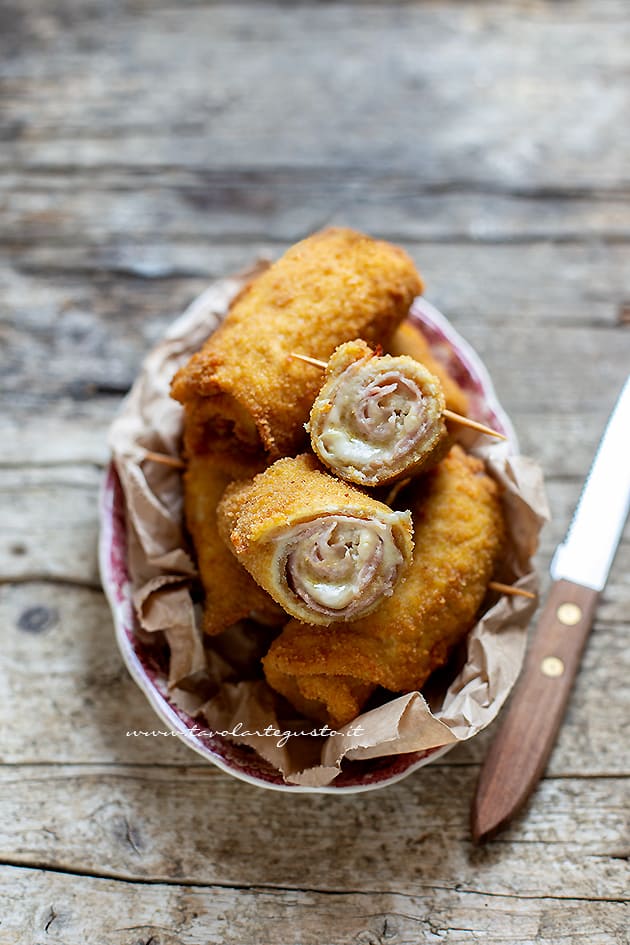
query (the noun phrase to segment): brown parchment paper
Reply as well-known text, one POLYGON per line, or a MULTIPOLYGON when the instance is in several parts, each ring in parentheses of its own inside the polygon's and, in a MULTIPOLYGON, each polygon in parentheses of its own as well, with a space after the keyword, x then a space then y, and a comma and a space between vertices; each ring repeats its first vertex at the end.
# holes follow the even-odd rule
MULTIPOLYGON (((339 732, 325 737, 310 735, 320 724, 281 716, 287 710, 260 676, 260 661, 275 632, 248 620, 215 637, 203 639, 199 609, 191 592, 196 571, 183 528, 181 472, 146 458, 146 450, 177 457, 180 443, 182 407, 168 396, 171 377, 220 323, 236 293, 267 264, 261 262, 247 272, 213 283, 169 329, 163 339, 149 354, 110 431, 110 444, 125 496, 128 531, 128 563, 140 635, 146 641, 156 633, 164 634, 170 648, 169 686, 173 700, 186 711, 205 720, 213 731, 239 731, 232 740, 251 746, 281 773, 287 782, 316 788, 330 784, 339 773, 342 759, 366 759, 448 745, 473 737, 496 717, 522 666, 528 625, 536 603, 523 597, 500 597, 471 631, 449 686, 425 696, 417 692, 395 697, 363 714, 339 732)), ((536 592, 538 583, 531 562, 548 510, 539 465, 524 457, 510 455, 508 444, 481 437, 470 451, 482 457, 492 475, 501 483, 510 542, 500 579, 536 592)))

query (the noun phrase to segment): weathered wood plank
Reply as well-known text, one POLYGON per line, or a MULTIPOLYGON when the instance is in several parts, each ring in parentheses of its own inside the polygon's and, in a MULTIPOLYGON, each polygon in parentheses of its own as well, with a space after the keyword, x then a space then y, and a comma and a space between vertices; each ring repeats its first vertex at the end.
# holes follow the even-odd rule
MULTIPOLYGON (((17 311, 37 324, 48 310, 50 318, 72 312, 74 318, 86 309, 97 318, 119 319, 123 313, 132 322, 141 316, 164 324, 178 314, 186 303, 207 286, 207 281, 247 267, 259 254, 275 259, 285 247, 268 241, 210 241, 194 233, 187 239, 163 242, 158 232, 140 242, 120 228, 113 232, 105 231, 91 242, 79 238, 71 245, 59 245, 55 241, 30 243, 5 253, 12 266, 0 271, 3 307, 8 315, 17 311)), ((598 241, 577 245, 543 242, 531 245, 428 244, 416 245, 403 239, 425 277, 428 297, 460 327, 481 317, 493 327, 511 317, 518 317, 533 325, 563 323, 613 327, 619 324, 620 306, 630 298, 627 247, 602 244, 598 241)), ((384 236, 377 218, 367 229, 373 235, 384 236)), ((343 216, 345 225, 357 225, 351 215, 343 216)))
POLYGON ((195 236, 204 240, 257 240, 293 243, 325 222, 340 225, 351 219, 356 228, 369 230, 377 219, 381 236, 400 241, 429 242, 529 243, 542 240, 579 242, 599 240, 616 243, 630 238, 630 191, 580 193, 567 184, 566 190, 513 193, 462 182, 426 187, 421 178, 401 173, 378 174, 356 170, 337 171, 300 168, 262 172, 157 170, 151 174, 105 170, 98 173, 56 171, 0 172, 0 191, 5 192, 2 241, 9 246, 55 242, 57 248, 76 249, 77 239, 91 247, 100 245, 105 234, 132 234, 137 242, 151 241, 157 234, 162 241, 177 241, 195 236))
POLYGON ((109 608, 102 593, 74 587, 30 583, 0 586, 0 620, 7 646, 1 669, 0 717, 7 721, 2 740, 1 761, 8 764, 27 756, 32 762, 84 762, 95 756, 109 763, 188 763, 192 754, 174 738, 165 738, 158 747, 151 738, 126 738, 126 731, 139 726, 150 730, 155 727, 156 717, 124 667, 116 646, 109 608))
POLYGON ((24 467, 29 466, 52 467, 58 465, 94 465, 102 467, 108 462, 110 453, 107 444, 107 431, 119 404, 119 397, 92 397, 88 402, 50 403, 44 411, 34 411, 25 407, 0 416, 0 440, 2 444, 0 467, 24 467))
MULTIPOLYGON (((261 241, 210 241, 194 234, 187 240, 159 242, 159 232, 134 245, 128 233, 104 230, 92 244, 79 238, 73 246, 40 242, 6 254, 7 266, 1 271, 3 308, 8 324, 19 321, 14 315, 21 311, 34 327, 53 315, 75 321, 86 310, 99 320, 129 318, 132 322, 141 317, 163 324, 167 318, 173 319, 192 298, 206 287, 208 281, 247 266, 258 256, 278 257, 286 245, 261 241)), ((425 278, 428 296, 455 322, 463 326, 483 315, 493 327, 498 321, 517 316, 530 322, 610 327, 619 326, 619 305, 630 297, 627 247, 602 245, 596 241, 586 245, 554 244, 547 241, 527 246, 430 243, 419 245, 403 240, 425 278)), ((375 220, 369 229, 374 235, 385 236, 375 220)), ((342 222, 351 226, 355 221, 348 215, 342 222)))
MULTIPOLYGON (((62 400, 46 403, 42 410, 23 405, 9 413, 0 414, 0 438, 2 445, 0 467, 13 467, 13 477, 19 476, 18 467, 92 464, 103 468, 109 457, 107 442, 108 428, 119 406, 119 397, 96 395, 84 400, 62 400)), ((612 382, 595 410, 558 412, 551 403, 543 413, 530 411, 517 393, 502 395, 503 402, 507 405, 520 442, 521 452, 536 459, 542 465, 548 482, 554 479, 573 480, 573 493, 567 484, 566 500, 561 507, 554 508, 554 514, 563 525, 563 512, 572 513, 571 503, 578 495, 617 392, 612 382)), ((6 477, 0 480, 7 488, 10 480, 6 477)))
MULTIPOLYGON (((119 408, 121 395, 114 394, 106 396, 84 387, 81 396, 59 398, 52 401, 47 399, 35 409, 33 403, 29 403, 28 393, 13 396, 11 412, 0 413, 0 436, 2 440, 0 467, 57 464, 106 464, 109 454, 107 444, 108 428, 119 408)), ((583 478, 592 460, 594 451, 623 379, 608 378, 586 403, 579 403, 576 383, 575 404, 563 410, 550 401, 543 411, 530 409, 521 391, 500 391, 501 400, 509 412, 518 436, 522 453, 534 457, 541 463, 548 478, 583 478)))
MULTIPOLYGON (((0 588, 0 623, 5 629, 5 656, 0 667, 0 716, 13 719, 3 734, 1 761, 12 764, 37 763, 102 763, 205 764, 172 738, 126 737, 127 730, 154 730, 158 720, 128 674, 117 651, 109 609, 103 596, 98 591, 31 582, 0 588)), ((626 747, 630 733, 626 680, 630 669, 627 641, 627 588, 624 595, 623 575, 630 557, 627 545, 622 559, 616 563, 615 582, 604 596, 549 771, 552 776, 617 775, 630 774, 626 747)), ((481 760, 492 730, 440 759, 438 765, 469 765, 481 760)))
POLYGON ((8 21, 2 70, 4 103, 2 166, 132 166, 238 167, 291 165, 421 168, 424 180, 499 181, 505 185, 616 186, 627 181, 626 10, 623 0, 575 1, 570 6, 551 4, 444 3, 365 6, 358 17, 355 5, 300 4, 288 15, 284 5, 186 5, 185 16, 176 4, 158 7, 121 3, 76 8, 76 4, 32 5, 8 21))
POLYGON ((579 945, 627 945, 627 910, 623 903, 485 896, 458 890, 416 889, 413 894, 374 892, 325 893, 260 888, 178 887, 163 884, 145 885, 6 866, 0 868, 0 885, 3 901, 14 906, 2 923, 6 945, 17 945, 26 939, 62 945, 84 945, 85 941, 105 945, 135 945, 152 942, 156 945, 258 945, 263 941, 269 945, 357 945, 430 945, 443 939, 451 945, 467 945, 477 939, 502 945, 509 941, 515 945, 558 945, 566 940, 579 945))
POLYGON ((98 513, 98 492, 103 472, 93 467, 64 466, 56 469, 22 469, 16 472, 0 471, 0 494, 3 510, 0 526, 0 576, 3 581, 24 580, 39 577, 99 586, 97 555, 98 513))
POLYGON ((477 770, 429 766, 408 779, 379 792, 344 797, 277 794, 237 782, 209 767, 165 768, 77 768, 57 766, 0 768, 0 796, 5 814, 0 824, 0 861, 109 876, 189 883, 209 883, 410 894, 434 887, 505 896, 624 900, 628 893, 627 832, 627 785, 618 778, 544 780, 526 814, 493 846, 473 848, 469 836, 469 804, 477 770))
MULTIPOLYGON (((12 467, 14 478, 19 475, 18 467, 38 466, 42 467, 84 465, 105 466, 109 457, 107 442, 108 428, 120 404, 118 396, 95 395, 83 400, 60 400, 46 403, 43 409, 35 410, 24 405, 0 416, 0 440, 2 444, 0 468, 12 467)), ((518 435, 522 454, 536 458, 542 465, 548 478, 574 479, 577 490, 592 460, 594 448, 606 422, 608 407, 612 405, 615 394, 611 387, 608 406, 604 403, 593 413, 574 411, 565 413, 557 412, 551 404, 542 415, 515 401, 510 408, 510 415, 518 435)), ((2 480, 7 488, 9 481, 6 477, 2 480)))

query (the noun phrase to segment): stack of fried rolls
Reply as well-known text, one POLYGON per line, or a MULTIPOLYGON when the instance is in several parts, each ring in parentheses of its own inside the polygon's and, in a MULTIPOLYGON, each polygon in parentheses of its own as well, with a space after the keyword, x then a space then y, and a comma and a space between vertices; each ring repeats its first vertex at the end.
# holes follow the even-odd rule
POLYGON ((337 345, 359 335, 376 344, 388 344, 409 309, 413 298, 422 291, 422 281, 410 258, 400 249, 349 229, 327 229, 299 242, 237 296, 222 326, 174 377, 170 393, 184 406, 184 452, 188 466, 184 479, 185 517, 196 550, 201 580, 205 591, 204 630, 214 635, 251 613, 266 620, 277 618, 279 608, 237 561, 219 536, 216 515, 217 502, 230 482, 256 475, 275 457, 289 454, 306 443, 305 423, 321 381, 321 370, 291 357, 294 352, 330 355, 337 345))
POLYGON ((213 635, 247 616, 284 626, 262 663, 268 683, 300 712, 338 727, 353 719, 378 687, 401 693, 421 686, 473 624, 501 550, 504 528, 496 485, 478 461, 451 444, 441 415, 445 407, 466 414, 466 395, 432 354, 418 328, 403 320, 423 284, 409 257, 400 249, 344 228, 320 232, 293 247, 236 298, 222 326, 175 376, 171 393, 184 407, 184 509, 205 593, 204 630, 213 635), (402 512, 387 505, 388 489, 374 496, 369 490, 403 479, 411 482, 400 494, 402 512), (327 371, 294 358, 294 353, 328 361, 327 371), (307 420, 315 453, 305 452, 307 420))
POLYGON ((262 664, 269 684, 306 715, 338 727, 354 719, 377 685, 396 693, 418 690, 435 669, 445 664, 453 648, 470 630, 502 551, 504 527, 497 483, 485 473, 483 463, 456 446, 434 470, 415 480, 401 496, 411 508, 414 524, 414 554, 410 571, 394 595, 370 615, 352 623, 322 627, 291 621, 274 641, 262 664))

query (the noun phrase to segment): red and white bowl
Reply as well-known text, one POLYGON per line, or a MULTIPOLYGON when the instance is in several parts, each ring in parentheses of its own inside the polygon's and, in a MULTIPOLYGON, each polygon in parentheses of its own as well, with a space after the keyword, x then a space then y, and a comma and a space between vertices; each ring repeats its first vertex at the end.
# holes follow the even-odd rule
MULTIPOLYGON (((107 470, 100 499, 100 519, 101 525, 99 551, 102 582, 112 611, 117 642, 127 668, 167 730, 176 732, 183 742, 207 760, 236 778, 265 788, 288 792, 317 793, 353 793, 372 790, 394 783, 444 754, 452 745, 363 761, 344 761, 341 772, 330 786, 314 788, 286 783, 280 774, 250 748, 204 729, 203 723, 184 712, 170 699, 167 685, 168 671, 168 652, 163 644, 149 645, 141 641, 136 632, 137 624, 132 602, 132 589, 127 566, 125 503, 120 482, 112 462, 107 470)), ((434 351, 469 396, 471 416, 505 434, 514 453, 518 453, 518 444, 512 425, 498 401, 488 372, 477 354, 440 313, 423 298, 417 298, 412 307, 409 318, 420 326, 434 351)))

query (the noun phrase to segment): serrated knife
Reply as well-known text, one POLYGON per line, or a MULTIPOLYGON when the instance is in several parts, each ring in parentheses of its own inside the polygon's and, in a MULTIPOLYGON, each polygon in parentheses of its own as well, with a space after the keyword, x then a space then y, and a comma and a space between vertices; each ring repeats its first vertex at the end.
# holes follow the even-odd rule
POLYGON ((550 570, 553 584, 541 614, 528 651, 525 667, 500 728, 483 763, 472 807, 471 828, 475 841, 488 839, 499 831, 524 805, 544 771, 564 715, 571 688, 592 622, 599 594, 604 588, 630 507, 630 376, 618 399, 603 436, 565 539, 555 551, 550 570))

